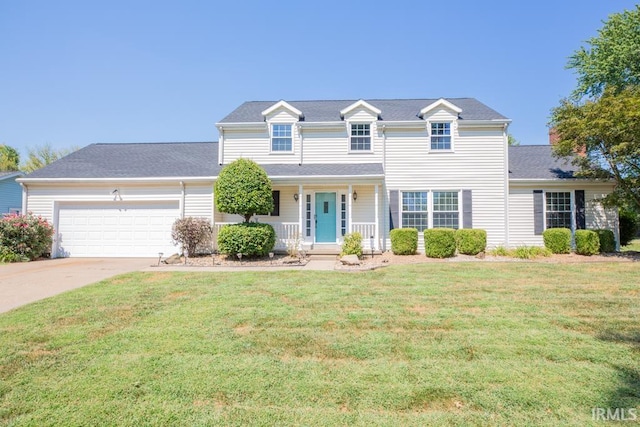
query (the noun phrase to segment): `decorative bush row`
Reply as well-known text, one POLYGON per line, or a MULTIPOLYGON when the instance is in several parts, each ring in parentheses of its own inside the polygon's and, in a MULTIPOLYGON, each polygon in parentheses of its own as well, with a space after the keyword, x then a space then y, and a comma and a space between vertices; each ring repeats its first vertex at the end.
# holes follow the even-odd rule
POLYGON ((459 253, 467 255, 476 255, 484 251, 486 247, 487 234, 485 230, 481 229, 458 229, 455 234, 457 249, 459 253))
MULTIPOLYGON (((596 230, 575 230, 575 237, 576 253, 582 255, 593 255, 599 253, 615 252, 615 238, 612 230, 598 229, 596 230)), ((555 254, 566 254, 570 253, 571 247, 571 230, 567 228, 551 228, 543 231, 543 238, 545 247, 555 254)))
POLYGON ((54 231, 52 227, 45 218, 28 214, 26 215, 8 215, 0 220, 0 261, 5 262, 25 261, 34 260, 50 252, 52 243, 52 238, 54 231))
POLYGON ((357 232, 352 232, 344 236, 344 242, 343 240, 341 255, 356 255, 361 258, 362 254, 362 237, 361 233, 357 232))
POLYGON ((397 228, 390 231, 390 236, 392 252, 397 255, 412 255, 417 252, 418 244, 418 230, 414 228, 397 228))
POLYGON ((276 238, 276 234, 274 229, 270 224, 262 223, 251 223, 245 222, 236 224, 226 225, 221 228, 218 234, 217 241, 218 247, 221 253, 229 255, 243 254, 245 256, 265 256, 275 248, 276 238))
POLYGON ((599 237, 599 249, 601 253, 607 253, 614 252, 616 248, 614 234, 612 230, 604 229, 597 229, 593 230, 599 237))
POLYGON ((456 241, 455 234, 456 230, 447 228, 437 228, 435 229, 430 229, 424 230, 425 252, 425 256, 433 258, 445 258, 454 256, 456 251, 456 241))
POLYGON ((599 253, 600 247, 599 237, 597 233, 593 231, 589 230, 576 230, 575 235, 576 253, 582 255, 591 256, 599 253))

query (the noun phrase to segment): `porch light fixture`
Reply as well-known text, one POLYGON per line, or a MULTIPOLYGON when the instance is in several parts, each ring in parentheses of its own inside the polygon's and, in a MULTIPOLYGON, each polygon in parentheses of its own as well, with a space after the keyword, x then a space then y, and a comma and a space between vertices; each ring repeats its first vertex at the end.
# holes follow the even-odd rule
POLYGON ((356 201, 358 196, 356 191, 354 191, 353 194, 353 200, 356 201))
POLYGON ((299 198, 299 197, 298 193, 294 193, 293 196, 295 202, 298 202, 299 198))

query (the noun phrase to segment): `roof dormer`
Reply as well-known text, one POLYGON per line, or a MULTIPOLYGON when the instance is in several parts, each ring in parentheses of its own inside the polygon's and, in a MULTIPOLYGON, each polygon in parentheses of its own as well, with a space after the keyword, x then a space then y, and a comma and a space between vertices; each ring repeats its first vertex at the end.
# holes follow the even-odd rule
POLYGON ((283 100, 279 101, 270 107, 266 109, 261 113, 265 121, 269 120, 279 112, 283 112, 290 115, 291 117, 297 121, 301 120, 305 117, 302 112, 290 104, 283 100))
POLYGON ((461 113, 463 110, 452 103, 441 97, 440 99, 421 109, 419 113, 418 117, 422 118, 430 113, 439 109, 445 109, 455 113, 457 115, 461 113))
POLYGON ((359 111, 357 110, 364 110, 368 112, 373 116, 373 120, 376 120, 380 118, 381 110, 377 108, 371 104, 361 99, 348 106, 340 111, 340 116, 343 120, 347 116, 353 115, 359 111))

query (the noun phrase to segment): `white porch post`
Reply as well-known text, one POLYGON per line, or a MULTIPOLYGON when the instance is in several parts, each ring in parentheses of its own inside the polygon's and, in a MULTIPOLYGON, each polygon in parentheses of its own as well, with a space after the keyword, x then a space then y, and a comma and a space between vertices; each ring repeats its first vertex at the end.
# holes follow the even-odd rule
POLYGON ((380 249, 379 248, 379 215, 379 186, 377 183, 374 187, 374 206, 375 218, 375 222, 374 239, 375 237, 374 245, 376 250, 380 249))
POLYGON ((306 236, 304 232, 304 211, 305 201, 303 197, 303 185, 299 183, 298 190, 298 212, 299 216, 298 221, 298 237, 300 238, 301 244, 305 240, 306 236))
POLYGON ((353 230, 352 225, 352 205, 353 199, 352 186, 350 183, 348 186, 348 228, 347 232, 351 234, 353 230))

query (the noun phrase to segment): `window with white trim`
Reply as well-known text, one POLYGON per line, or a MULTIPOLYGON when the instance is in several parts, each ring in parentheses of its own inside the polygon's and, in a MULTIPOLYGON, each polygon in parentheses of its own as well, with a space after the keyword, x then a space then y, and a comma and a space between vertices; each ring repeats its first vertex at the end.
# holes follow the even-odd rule
POLYGON ((292 124, 271 124, 271 152, 293 152, 292 135, 292 124))
POLYGON ((431 150, 451 150, 451 122, 431 122, 430 142, 431 150))
POLYGON ((364 123, 352 123, 350 126, 350 151, 371 151, 371 143, 370 128, 370 124, 364 123))
POLYGON ((448 228, 459 229, 459 224, 460 213, 459 210, 459 192, 455 191, 433 191, 433 228, 448 228))
POLYGON ((428 192, 419 192, 414 191, 410 192, 402 192, 402 202, 401 206, 402 228, 415 228, 419 231, 422 231, 428 228, 428 192))
POLYGON ((546 202, 546 228, 567 228, 571 229, 572 223, 571 192, 545 192, 546 202))

